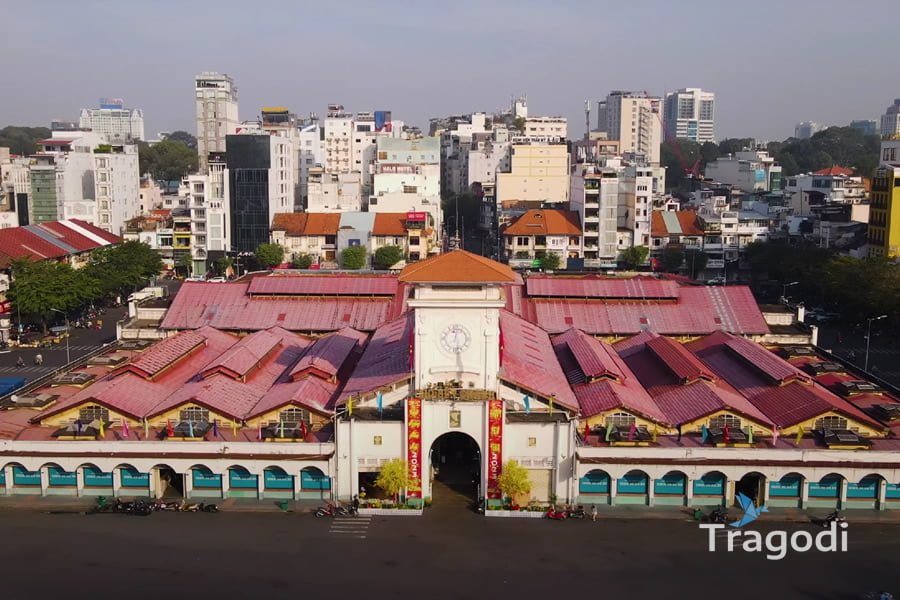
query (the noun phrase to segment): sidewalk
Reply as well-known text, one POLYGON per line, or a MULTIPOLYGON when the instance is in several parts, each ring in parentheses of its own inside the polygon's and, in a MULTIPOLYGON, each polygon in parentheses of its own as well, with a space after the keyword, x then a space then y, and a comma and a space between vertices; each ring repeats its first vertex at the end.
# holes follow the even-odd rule
MULTIPOLYGON (((693 508, 672 506, 657 506, 652 508, 644 506, 605 506, 597 505, 598 519, 616 520, 645 519, 649 520, 661 519, 693 521, 692 514, 693 508)), ((824 509, 772 508, 769 512, 764 513, 760 516, 759 521, 782 522, 808 522, 812 519, 822 519, 832 511, 824 509)), ((840 511, 851 523, 879 523, 900 525, 900 511, 894 510, 879 511, 875 510, 852 510, 840 511)), ((728 513, 735 518, 739 517, 741 510, 737 507, 731 507, 728 513)), ((709 513, 714 507, 701 507, 705 515, 709 513)))
MULTIPOLYGON (((54 496, 45 497, 35 496, 1 496, 0 501, 0 511, 7 510, 21 510, 50 513, 81 513, 89 511, 96 503, 96 499, 92 497, 80 497, 54 496)), ((189 501, 192 503, 215 503, 221 511, 237 513, 311 513, 325 502, 307 501, 294 501, 260 500, 238 498, 218 499, 207 499, 200 498, 189 501)))

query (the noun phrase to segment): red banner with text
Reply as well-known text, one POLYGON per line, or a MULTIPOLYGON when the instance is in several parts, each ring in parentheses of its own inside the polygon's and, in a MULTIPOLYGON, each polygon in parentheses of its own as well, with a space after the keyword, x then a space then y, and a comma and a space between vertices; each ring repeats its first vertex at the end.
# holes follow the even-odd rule
POLYGON ((407 459, 409 480, 407 491, 407 498, 422 498, 422 455, 421 438, 422 398, 408 398, 407 403, 407 459))
POLYGON ((487 499, 499 499, 503 496, 498 486, 502 466, 502 442, 503 420, 503 401, 499 399, 489 400, 488 431, 487 474, 487 499))

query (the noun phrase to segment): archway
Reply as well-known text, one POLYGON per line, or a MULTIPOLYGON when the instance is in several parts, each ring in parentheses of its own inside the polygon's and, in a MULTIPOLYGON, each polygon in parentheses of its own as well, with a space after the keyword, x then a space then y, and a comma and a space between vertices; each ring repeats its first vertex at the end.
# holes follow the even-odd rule
POLYGON ((477 442, 467 434, 459 432, 448 432, 435 439, 430 452, 430 472, 432 499, 435 505, 456 506, 466 506, 479 497, 484 495, 481 489, 481 455, 477 442))
POLYGON ((737 496, 741 493, 750 498, 755 504, 759 505, 764 497, 765 493, 766 477, 760 473, 756 472, 746 473, 736 484, 734 491, 734 504, 738 505, 737 500, 737 496))
POLYGON ((156 485, 156 497, 161 498, 184 498, 184 477, 182 473, 176 472, 173 468, 168 465, 163 464, 154 466, 152 470, 156 485))

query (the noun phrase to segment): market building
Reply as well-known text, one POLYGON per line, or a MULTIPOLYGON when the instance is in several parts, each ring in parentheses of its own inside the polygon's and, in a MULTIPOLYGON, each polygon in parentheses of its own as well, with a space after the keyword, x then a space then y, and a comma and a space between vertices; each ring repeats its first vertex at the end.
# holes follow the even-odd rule
POLYGON ((700 505, 730 504, 739 491, 773 507, 900 508, 900 403, 897 392, 874 385, 850 366, 807 346, 767 347, 754 340, 769 332, 758 308, 742 287, 691 286, 653 278, 522 277, 503 265, 459 250, 408 265, 398 276, 334 274, 255 277, 248 282, 186 284, 162 321, 163 341, 123 340, 117 349, 48 384, 0 401, 0 494, 226 497, 348 500, 356 494, 374 494, 373 479, 387 460, 405 459, 411 481, 403 495, 408 503, 441 502, 441 488, 454 484, 497 505, 502 500, 497 481, 505 462, 513 459, 528 470, 533 502, 578 502, 584 504, 700 505))

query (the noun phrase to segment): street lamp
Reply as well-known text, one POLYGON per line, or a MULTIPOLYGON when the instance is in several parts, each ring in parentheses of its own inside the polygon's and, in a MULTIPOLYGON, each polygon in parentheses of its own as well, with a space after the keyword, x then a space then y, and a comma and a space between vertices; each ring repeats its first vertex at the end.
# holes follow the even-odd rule
POLYGON ((872 322, 887 318, 886 314, 877 317, 873 317, 867 318, 866 352, 865 355, 864 367, 864 371, 868 374, 869 362, 869 354, 870 346, 871 330, 872 322))
POLYGON ((50 310, 64 315, 66 327, 66 347, 67 365, 71 363, 70 357, 69 336, 70 338, 69 322, 67 314, 63 311, 57 309, 51 308, 50 310))
POLYGON ((783 289, 782 298, 785 303, 787 303, 787 299, 786 292, 787 288, 791 287, 792 286, 797 285, 801 282, 797 281, 796 281, 791 282, 786 284, 783 284, 783 289))

